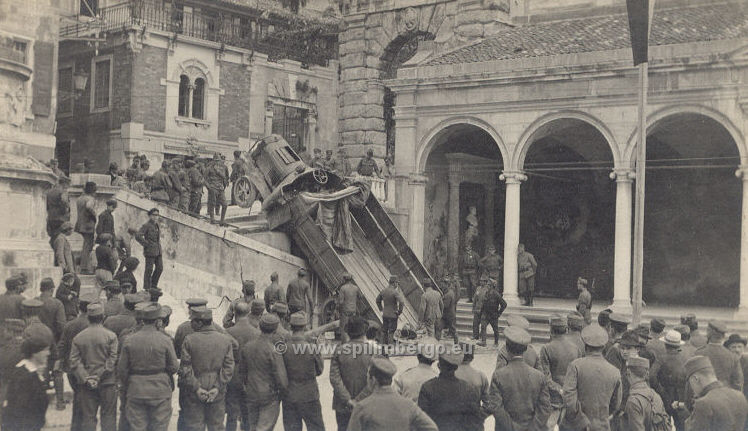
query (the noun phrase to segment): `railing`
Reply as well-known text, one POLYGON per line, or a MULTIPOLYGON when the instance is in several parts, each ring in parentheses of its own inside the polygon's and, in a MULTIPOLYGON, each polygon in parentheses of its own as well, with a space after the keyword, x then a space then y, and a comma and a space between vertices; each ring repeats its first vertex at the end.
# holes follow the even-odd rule
POLYGON ((369 183, 371 188, 371 192, 378 201, 383 204, 387 203, 391 193, 389 191, 388 183, 392 182, 388 179, 386 179, 370 176, 362 176, 357 174, 351 177, 355 181, 359 181, 369 183))

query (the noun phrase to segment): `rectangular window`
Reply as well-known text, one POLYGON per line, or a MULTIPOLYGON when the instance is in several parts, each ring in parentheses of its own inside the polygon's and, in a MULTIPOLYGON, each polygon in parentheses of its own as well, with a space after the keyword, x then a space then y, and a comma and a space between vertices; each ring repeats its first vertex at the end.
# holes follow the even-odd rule
POLYGON ((298 156, 294 153, 290 147, 287 146, 277 149, 277 153, 280 157, 286 164, 290 164, 300 160, 299 159, 298 156))
POLYGON ((92 106, 92 111, 103 111, 109 109, 111 100, 111 85, 112 71, 111 66, 112 58, 107 58, 93 59, 93 69, 92 95, 91 100, 92 106))
POLYGON ((25 41, 13 40, 13 50, 20 63, 27 64, 27 44, 25 41))
POLYGON ((301 152, 304 145, 304 138, 306 138, 308 110, 301 108, 279 104, 274 104, 273 107, 272 133, 281 135, 297 153, 301 152))
POLYGON ((57 111, 58 115, 72 114, 73 112, 74 95, 73 68, 72 66, 63 66, 58 69, 58 90, 57 111))

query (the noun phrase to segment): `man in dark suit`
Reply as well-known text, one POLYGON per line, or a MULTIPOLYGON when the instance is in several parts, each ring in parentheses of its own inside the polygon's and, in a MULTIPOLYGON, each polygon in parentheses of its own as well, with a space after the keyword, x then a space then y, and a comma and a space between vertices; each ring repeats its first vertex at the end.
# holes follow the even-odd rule
POLYGON ((148 212, 149 220, 140 229, 136 235, 136 239, 143 247, 143 251, 146 261, 144 275, 144 282, 143 286, 144 290, 149 290, 152 288, 157 288, 159 279, 163 270, 163 264, 160 240, 160 229, 158 224, 159 212, 158 208, 153 208, 148 212))
POLYGON ((695 355, 706 356, 710 360, 717 378, 719 381, 732 388, 742 392, 743 388, 743 374, 738 358, 722 345, 723 341, 727 329, 725 323, 717 321, 710 321, 707 330, 707 337, 708 343, 704 346, 696 350, 695 355))
POLYGON ((117 206, 117 201, 113 199, 107 199, 106 204, 107 208, 99 214, 98 218, 98 222, 96 226, 96 234, 97 238, 105 233, 109 233, 114 238, 116 237, 115 232, 113 213, 117 206))
POLYGON ((696 397, 691 413, 685 423, 685 430, 690 431, 743 431, 748 413, 748 403, 742 393, 726 386, 718 380, 713 366, 708 357, 697 355, 686 361, 685 366, 688 383, 696 397))

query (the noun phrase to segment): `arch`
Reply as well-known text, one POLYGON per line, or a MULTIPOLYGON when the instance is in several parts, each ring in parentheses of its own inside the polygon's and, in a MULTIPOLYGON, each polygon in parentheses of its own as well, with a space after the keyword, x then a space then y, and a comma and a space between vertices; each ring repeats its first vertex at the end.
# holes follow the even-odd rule
POLYGON ((579 111, 558 111, 541 116, 528 126, 519 139, 518 144, 513 153, 509 170, 521 170, 524 164, 529 149, 534 142, 534 138, 537 132, 549 124, 557 120, 572 119, 578 120, 586 123, 595 128, 605 139, 609 147, 612 154, 614 166, 619 166, 620 158, 619 150, 613 135, 606 125, 601 121, 595 117, 587 113, 579 111))
POLYGON ((204 78, 208 87, 215 88, 216 84, 213 75, 210 71, 209 67, 204 63, 196 58, 192 58, 184 61, 178 64, 177 65, 172 76, 174 82, 179 82, 181 75, 186 75, 192 83, 198 78, 204 78))
MULTIPOLYGON (((650 114, 647 118, 647 136, 656 128, 660 121, 673 115, 686 114, 693 114, 702 115, 715 121, 727 130, 737 147, 742 164, 748 163, 748 151, 745 146, 743 135, 740 131, 727 116, 716 110, 702 105, 676 105, 665 107, 650 114)), ((638 129, 636 127, 629 137, 624 154, 624 160, 628 161, 630 167, 633 167, 636 155, 635 152, 638 129)))
POLYGON ((495 129, 488 123, 478 118, 472 117, 453 117, 439 123, 428 131, 419 142, 417 148, 415 162, 415 172, 423 172, 425 168, 427 159, 437 140, 440 135, 445 132, 447 128, 457 125, 471 125, 479 128, 488 133, 497 145, 502 158, 502 164, 506 170, 508 155, 508 151, 503 140, 495 129))

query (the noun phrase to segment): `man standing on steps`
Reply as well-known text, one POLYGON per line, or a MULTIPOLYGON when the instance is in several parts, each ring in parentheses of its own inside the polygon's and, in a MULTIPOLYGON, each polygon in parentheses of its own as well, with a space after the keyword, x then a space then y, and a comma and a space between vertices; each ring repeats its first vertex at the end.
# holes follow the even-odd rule
POLYGON ((223 223, 227 207, 225 197, 225 189, 229 182, 229 177, 226 166, 223 163, 218 152, 213 155, 213 161, 209 164, 204 175, 206 188, 208 189, 208 211, 211 221, 214 222, 214 215, 219 207, 221 210, 221 223, 223 223))
POLYGON ((486 294, 490 288, 490 282, 487 274, 483 274, 481 277, 480 282, 476 289, 472 299, 473 323, 472 327, 473 331, 473 340, 480 340, 481 313, 486 294))
POLYGON ((579 277, 577 281, 577 287, 579 294, 578 298, 578 302, 576 306, 576 310, 584 317, 585 324, 588 325, 591 323, 591 314, 592 298, 591 294, 587 288, 588 282, 586 279, 579 277))
POLYGON ((156 207, 148 211, 149 220, 140 229, 136 235, 136 239, 143 247, 143 251, 146 261, 145 265, 143 289, 148 291, 152 288, 157 288, 159 279, 163 270, 162 252, 160 242, 160 228, 158 223, 159 211, 156 207))
POLYGON ((392 336, 397 328, 397 321, 399 316, 403 310, 405 299, 398 286, 398 276, 392 275, 389 281, 389 285, 379 293, 376 299, 377 306, 382 313, 381 343, 384 344, 391 344, 392 340, 392 336))
POLYGON ((307 273, 304 268, 300 268, 297 273, 298 277, 289 283, 286 292, 286 297, 288 302, 289 314, 295 313, 299 311, 305 311, 310 310, 313 303, 310 286, 305 277, 307 273))
POLYGON ((441 329, 446 329, 449 336, 452 336, 455 344, 459 343, 456 326, 456 315, 457 299, 459 294, 457 290, 459 285, 451 282, 446 284, 446 290, 442 298, 443 306, 443 311, 440 324, 436 330, 437 340, 441 340, 441 329))
MULTIPOLYGON (((472 247, 469 243, 465 245, 464 252, 462 256, 461 268, 462 270, 461 274, 467 291, 468 302, 472 302, 476 291, 478 288, 478 257, 472 249, 472 247)), ((481 275, 481 281, 483 278, 481 275)))
POLYGON ((346 272, 342 275, 343 283, 339 289, 338 293, 337 302, 338 309, 340 313, 340 319, 341 337, 343 343, 351 340, 345 329, 349 320, 357 315, 357 309, 359 297, 359 289, 353 280, 351 274, 346 272))
POLYGON ((189 199, 189 204, 188 208, 190 213, 196 216, 200 214, 201 201, 203 192, 204 182, 204 177, 196 165, 195 161, 191 160, 188 160, 184 162, 187 169, 188 184, 190 196, 189 199))
POLYGON ((518 247, 518 259, 519 281, 518 292, 520 296, 524 298, 524 306, 533 306, 533 301, 535 286, 535 276, 537 269, 537 263, 533 255, 525 250, 524 244, 520 243, 518 247))
POLYGON ((63 175, 58 177, 56 186, 46 193, 47 225, 47 232, 50 238, 54 240, 58 234, 63 223, 70 221, 70 205, 68 191, 70 181, 68 177, 63 175))
POLYGON ((84 274, 93 274, 93 269, 91 265, 91 253, 93 249, 95 228, 96 224, 95 201, 96 189, 97 191, 96 183, 90 181, 85 184, 83 196, 79 197, 76 203, 77 209, 77 216, 75 229, 83 238, 83 243, 80 260, 80 271, 84 274))
POLYGON ((419 320, 422 327, 425 327, 427 336, 432 337, 441 338, 440 329, 444 306, 441 294, 434 289, 430 279, 423 279, 423 286, 425 290, 421 298, 419 310, 419 320))
POLYGON ((490 279, 492 279, 498 286, 499 293, 503 294, 503 284, 501 280, 501 270, 503 266, 503 260, 501 256, 496 253, 496 247, 491 243, 487 248, 487 254, 479 260, 479 266, 482 273, 488 273, 490 279))
POLYGON ((173 187, 171 179, 167 170, 169 166, 169 161, 164 160, 160 169, 153 174, 151 182, 151 199, 168 205, 170 201, 170 197, 173 192, 172 189, 173 187))
POLYGON ((66 220, 59 228, 53 240, 54 257, 56 265, 60 267, 64 274, 74 274, 76 271, 76 267, 70 244, 67 237, 70 236, 73 230, 72 225, 66 220))
POLYGON ((503 313, 507 306, 507 304, 503 297, 495 286, 490 286, 486 293, 481 311, 481 340, 478 345, 486 346, 486 330, 488 325, 491 325, 494 335, 494 345, 498 345, 499 332, 498 319, 503 313))

